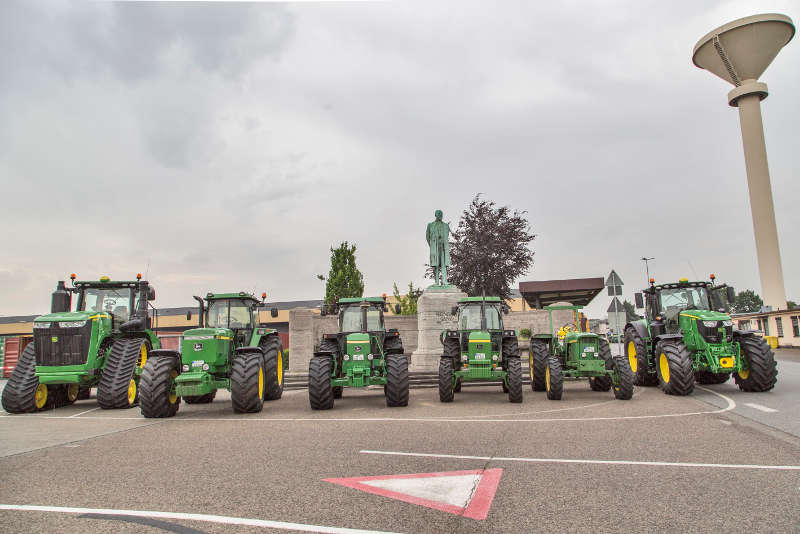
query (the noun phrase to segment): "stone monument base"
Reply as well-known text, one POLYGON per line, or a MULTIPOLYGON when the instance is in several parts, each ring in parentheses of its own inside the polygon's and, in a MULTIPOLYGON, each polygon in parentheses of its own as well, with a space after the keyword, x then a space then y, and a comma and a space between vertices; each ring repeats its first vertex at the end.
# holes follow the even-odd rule
POLYGON ((412 353, 409 367, 409 371, 432 371, 437 370, 443 348, 440 340, 441 332, 447 329, 453 329, 457 327, 457 317, 451 314, 452 307, 456 305, 459 299, 466 297, 467 295, 454 286, 429 286, 418 299, 418 343, 417 350, 412 353))

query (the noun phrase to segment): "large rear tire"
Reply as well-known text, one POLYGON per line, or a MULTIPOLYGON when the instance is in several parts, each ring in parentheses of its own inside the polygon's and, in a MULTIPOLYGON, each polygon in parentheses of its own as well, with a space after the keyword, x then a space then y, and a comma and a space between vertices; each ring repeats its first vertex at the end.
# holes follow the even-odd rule
POLYGON ((521 403, 523 399, 522 369, 519 357, 511 357, 506 361, 506 366, 508 386, 507 385, 509 402, 514 403, 521 403))
POLYGON ((203 395, 191 396, 185 396, 181 399, 188 404, 203 404, 212 403, 216 395, 217 390, 213 391, 203 395))
POLYGON ((259 352, 252 352, 239 355, 233 359, 231 371, 231 397, 234 413, 257 413, 262 410, 264 393, 265 379, 263 355, 259 352))
POLYGON ((547 367, 545 371, 545 384, 548 400, 561 400, 563 392, 563 378, 561 362, 556 356, 549 356, 547 360, 547 367))
POLYGON ((150 349, 148 341, 140 338, 122 338, 115 341, 107 354, 105 363, 97 389, 97 400, 101 408, 106 409, 130 408, 138 405, 138 379, 135 374, 136 367, 145 365, 150 349))
POLYGON ((440 402, 452 402, 454 398, 454 385, 453 380, 454 376, 453 361, 452 359, 444 356, 439 360, 439 369, 438 373, 439 383, 439 394, 440 402))
POLYGON ((649 371, 649 367, 646 347, 644 341, 636 331, 634 327, 630 326, 625 330, 624 339, 624 344, 625 356, 628 360, 630 368, 634 375, 636 385, 645 386, 655 386, 659 384, 657 375, 649 371))
POLYGON ((747 369, 735 374, 734 379, 740 390, 751 392, 764 392, 772 389, 777 381, 777 364, 774 358, 774 354, 764 338, 753 336, 739 337, 742 357, 747 365, 747 369))
POLYGON ((334 396, 331 384, 331 376, 333 369, 333 358, 329 356, 316 356, 311 358, 309 365, 309 377, 308 390, 310 405, 313 410, 323 410, 332 409, 334 405, 334 396))
MULTIPOLYGON (((175 379, 179 373, 179 364, 175 359, 166 357, 155 357, 148 360, 143 369, 139 385, 140 411, 145 418, 161 418, 172 417, 177 413, 181 400, 175 393, 175 379)), ((194 396, 195 399, 207 397, 212 393, 200 396, 194 396)))
POLYGON ((731 373, 715 373, 708 371, 695 371, 695 379, 698 384, 708 385, 721 384, 726 382, 730 379, 731 373))
POLYGON ((264 351, 264 367, 265 377, 264 400, 276 400, 281 398, 284 386, 283 350, 279 336, 271 336, 265 343, 263 347, 264 351))
POLYGON ((691 354, 682 341, 667 340, 658 344, 656 348, 656 368, 660 386, 665 394, 683 396, 691 394, 694 388, 695 380, 691 354))
POLYGON ((529 357, 529 369, 532 391, 546 391, 546 382, 545 384, 548 355, 548 345, 541 341, 532 339, 530 342, 529 357))
POLYGON ((386 362, 387 384, 385 397, 387 406, 392 407, 408 406, 409 396, 409 388, 408 359, 402 354, 390 354, 386 356, 386 362))
POLYGON ((40 383, 35 371, 35 351, 34 344, 30 343, 25 348, 19 358, 17 364, 8 380, 2 394, 2 405, 4 410, 9 413, 29 413, 44 409, 47 405, 48 390, 46 385, 40 383))

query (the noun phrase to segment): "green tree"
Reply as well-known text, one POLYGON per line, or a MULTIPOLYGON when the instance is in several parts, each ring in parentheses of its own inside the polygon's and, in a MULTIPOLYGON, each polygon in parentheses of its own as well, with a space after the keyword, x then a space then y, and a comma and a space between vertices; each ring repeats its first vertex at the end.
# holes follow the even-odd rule
POLYGON ((634 306, 630 301, 624 300, 623 303, 624 310, 626 314, 626 321, 631 322, 642 318, 642 316, 638 315, 634 306))
POLYGON ((751 289, 738 292, 734 302, 733 311, 737 313, 758 312, 763 305, 763 301, 761 297, 751 289))
POLYGON ((363 274, 357 269, 355 256, 356 244, 351 245, 346 241, 336 248, 331 247, 331 266, 328 276, 317 275, 318 279, 326 281, 326 288, 325 303, 329 305, 334 303, 339 298, 345 298, 362 297, 364 289, 363 274))
POLYGON ((790 300, 787 301, 787 306, 789 310, 792 310, 797 308, 798 307, 796 303, 794 301, 790 300))
POLYGON ((405 295, 401 295, 395 282, 393 286, 393 292, 394 296, 401 308, 401 315, 417 315, 418 298, 422 295, 423 289, 413 287, 413 282, 409 282, 408 289, 408 293, 405 295))

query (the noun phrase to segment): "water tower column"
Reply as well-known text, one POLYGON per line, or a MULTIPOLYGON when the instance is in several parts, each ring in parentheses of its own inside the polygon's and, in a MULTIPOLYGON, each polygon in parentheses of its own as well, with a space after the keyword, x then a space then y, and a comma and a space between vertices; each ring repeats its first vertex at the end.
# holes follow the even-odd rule
POLYGON ((760 105, 760 101, 768 96, 767 85, 746 79, 743 84, 729 93, 729 105, 738 107, 744 152, 759 271, 764 304, 775 309, 786 309, 787 305, 771 186, 770 181, 760 105))

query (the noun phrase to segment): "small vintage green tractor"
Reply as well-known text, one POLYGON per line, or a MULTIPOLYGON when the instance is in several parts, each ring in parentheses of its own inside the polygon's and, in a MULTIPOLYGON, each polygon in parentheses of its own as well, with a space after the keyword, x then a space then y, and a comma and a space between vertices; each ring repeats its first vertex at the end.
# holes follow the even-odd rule
POLYGON ((740 389, 750 392, 764 392, 773 388, 777 380, 777 366, 772 352, 764 339, 754 331, 741 331, 734 328, 732 319, 727 312, 735 296, 733 288, 723 284, 715 287, 713 274, 710 282, 690 282, 684 278, 677 282, 658 285, 650 278, 650 287, 635 296, 636 308, 645 308, 645 318, 627 324, 625 330, 625 352, 638 384, 647 386, 660 385, 665 394, 686 395, 692 393, 696 382, 702 384, 718 384, 726 382, 732 374, 740 389))
MULTIPOLYGON (((408 362, 399 333, 396 329, 386 329, 384 323, 384 313, 387 309, 386 296, 361 298, 341 298, 333 305, 333 311, 338 314, 338 333, 323 334, 322 339, 309 363, 308 391, 311 408, 317 410, 334 408, 334 398, 342 398, 343 387, 364 387, 372 385, 383 385, 386 402, 388 407, 408 406, 409 392, 408 362)), ((327 309, 323 305, 322 313, 327 315, 327 309)), ((399 305, 395 306, 395 312, 399 314, 399 305)))
POLYGON ((607 338, 594 333, 581 331, 581 322, 578 313, 582 306, 554 305, 545 307, 549 314, 550 334, 534 334, 530 340, 529 362, 531 386, 534 391, 545 391, 549 400, 561 400, 563 392, 563 381, 565 377, 588 378, 590 388, 594 391, 608 391, 612 389, 616 398, 622 400, 628 400, 632 398, 634 387, 634 375, 628 363, 623 357, 612 357, 607 338), (564 324, 556 332, 553 321, 553 312, 561 310, 573 311, 575 321, 564 324))
POLYGON ((442 331, 443 354, 439 363, 439 396, 441 402, 452 402, 455 394, 461 390, 462 382, 473 381, 500 381, 504 392, 508 394, 509 401, 513 403, 521 403, 523 399, 521 365, 517 335, 514 330, 504 330, 502 316, 509 311, 499 297, 468 297, 460 299, 457 306, 453 307, 452 312, 458 319, 458 329, 442 331))
POLYGON ((11 413, 24 413, 71 404, 76 400, 89 397, 90 388, 96 387, 98 404, 105 409, 133 407, 139 402, 138 388, 141 373, 151 351, 160 348, 159 340, 151 329, 151 317, 148 311, 148 301, 155 299, 155 290, 137 274, 137 281, 113 281, 104 276, 98 281, 75 281, 76 276, 71 274, 72 287, 67 288, 61 280, 52 296, 51 313, 35 318, 33 327, 34 341, 25 348, 2 394, 2 408, 11 413), (78 295, 74 310, 72 306, 72 294, 78 295))
MULTIPOLYGON (((152 351, 143 371, 141 383, 141 412, 147 418, 159 418, 175 416, 182 399, 191 404, 211 403, 218 389, 230 390, 233 410, 238 413, 253 413, 262 411, 264 401, 280 399, 283 391, 285 370, 288 365, 288 355, 284 353, 279 334, 276 330, 259 323, 258 310, 267 294, 262 294, 261 304, 251 293, 208 293, 205 298, 194 296, 199 304, 198 328, 185 330, 181 344, 181 351, 167 350, 152 351)), ((273 308, 270 315, 277 317, 277 309, 273 308)), ((191 320, 191 310, 187 315, 187 320, 191 320)))

